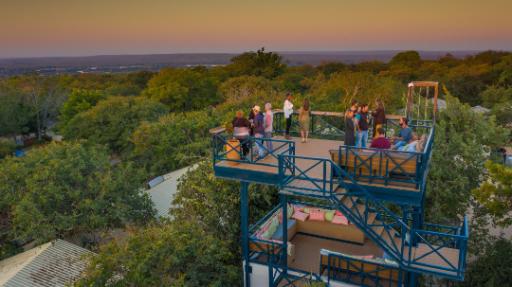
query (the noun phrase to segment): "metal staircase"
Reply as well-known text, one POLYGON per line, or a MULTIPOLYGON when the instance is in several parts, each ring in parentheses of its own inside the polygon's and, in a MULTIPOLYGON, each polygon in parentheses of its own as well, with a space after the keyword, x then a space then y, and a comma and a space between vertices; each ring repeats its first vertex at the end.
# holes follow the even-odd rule
POLYGON ((464 276, 466 250, 468 237, 468 226, 466 218, 461 227, 452 227, 427 224, 421 229, 412 226, 401 216, 387 208, 381 200, 376 198, 339 166, 329 159, 319 158, 309 158, 293 155, 279 155, 279 176, 283 179, 280 186, 282 192, 298 195, 324 199, 330 202, 332 207, 340 211, 353 223, 385 251, 386 257, 395 261, 405 270, 417 273, 423 273, 432 274, 455 280, 463 280, 464 276), (346 180, 351 182, 351 190, 346 189, 346 180), (305 169, 304 161, 312 162, 305 169), (302 169, 295 163, 302 161, 302 169), (315 169, 316 176, 310 176, 315 169))

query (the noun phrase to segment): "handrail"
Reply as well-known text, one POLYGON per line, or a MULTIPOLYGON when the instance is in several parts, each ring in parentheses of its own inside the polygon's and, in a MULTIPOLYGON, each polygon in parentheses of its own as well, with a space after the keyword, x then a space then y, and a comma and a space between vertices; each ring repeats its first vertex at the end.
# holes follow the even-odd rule
POLYGON ((385 259, 367 259, 348 255, 324 249, 320 249, 320 271, 327 269, 327 282, 330 283, 331 279, 334 280, 358 284, 363 284, 368 280, 372 282, 373 286, 401 286, 404 280, 405 273, 399 269, 399 265, 397 262, 385 259), (341 277, 339 273, 346 273, 350 275, 345 277, 341 277), (365 270, 365 265, 369 265, 373 267, 368 270, 365 270), (379 273, 388 271, 387 276, 383 276, 379 273), (324 264, 324 257, 327 257, 327 264, 324 264), (393 271, 397 272, 396 279, 393 275, 393 271), (353 278, 352 274, 359 275, 353 278), (383 283, 387 281, 387 285, 383 283))
POLYGON ((257 138, 249 136, 241 142, 236 145, 232 145, 229 141, 230 138, 223 132, 213 134, 212 152, 214 165, 219 161, 225 161, 241 163, 248 163, 258 165, 274 167, 278 168, 278 154, 287 154, 291 155, 295 154, 295 142, 290 140, 271 138, 257 138), (261 146, 265 151, 268 156, 275 158, 276 162, 261 162, 263 158, 259 158, 255 150, 255 146, 257 141, 261 142, 261 146), (227 158, 227 154, 234 151, 238 153, 240 159, 231 159, 227 158), (279 144, 273 147, 270 151, 264 142, 270 142, 279 144), (247 156, 244 157, 244 152, 243 150, 245 144, 249 150, 247 156), (232 149, 230 150, 224 150, 226 145, 232 149))
MULTIPOLYGON (((331 169, 334 169, 339 178, 338 185, 343 186, 344 182, 340 178, 345 178, 352 182, 360 192, 358 193, 348 192, 343 194, 351 198, 353 204, 362 204, 355 201, 357 200, 362 200, 365 207, 363 214, 356 213, 344 205, 337 196, 336 189, 333 185, 327 185, 325 189, 317 194, 337 203, 337 207, 343 210, 345 215, 360 228, 366 231, 367 235, 381 245, 396 260, 406 268, 419 269, 425 272, 433 272, 428 268, 433 268, 439 270, 457 273, 457 278, 461 278, 464 264, 461 257, 457 263, 458 268, 453 265, 438 251, 447 246, 439 246, 435 248, 429 242, 423 235, 436 236, 442 236, 446 238, 459 241, 456 245, 459 246, 467 244, 467 233, 461 236, 411 228, 402 218, 390 210, 378 200, 365 188, 357 183, 349 174, 329 159, 305 157, 294 155, 279 155, 280 162, 286 162, 280 168, 289 169, 292 175, 295 175, 293 169, 298 169, 294 164, 296 159, 308 160, 328 163, 331 169), (415 258, 410 247, 411 242, 415 242, 424 243, 430 250, 425 256, 434 253, 446 262, 453 268, 432 265, 419 262, 419 258, 415 258), (382 239, 380 234, 376 234, 368 222, 368 209, 371 207, 375 212, 379 213, 381 219, 385 218, 392 221, 388 223, 383 222, 382 226, 386 231, 389 238, 393 239, 395 234, 399 234, 402 237, 398 247, 394 240, 391 240, 392 245, 382 239), (405 248, 408 248, 408 252, 405 252, 405 248), (352 198, 357 196, 356 200, 352 198)), ((327 173, 325 170, 322 175, 323 179, 314 179, 306 177, 301 174, 297 178, 303 180, 326 182, 327 173)), ((465 252, 464 248, 459 252, 465 252)), ((449 273, 444 275, 450 277, 449 273)))

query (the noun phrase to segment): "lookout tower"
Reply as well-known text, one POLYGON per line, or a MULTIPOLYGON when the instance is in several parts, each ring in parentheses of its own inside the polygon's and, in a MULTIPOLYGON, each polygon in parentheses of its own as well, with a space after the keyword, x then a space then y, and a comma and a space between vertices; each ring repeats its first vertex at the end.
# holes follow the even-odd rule
MULTIPOLYGON (((272 141, 273 147, 263 159, 256 156, 255 138, 248 137, 249 152, 244 156, 238 143, 229 141, 233 137, 223 128, 212 129, 213 166, 216 177, 240 181, 242 248, 245 286, 303 286, 305 281, 321 281, 330 286, 345 286, 349 284, 367 286, 417 286, 417 274, 428 274, 454 280, 464 280, 467 244, 469 233, 466 217, 458 226, 447 226, 423 222, 426 186, 434 140, 434 121, 426 119, 414 119, 412 111, 414 104, 408 105, 406 112, 410 119, 410 127, 425 140, 421 151, 411 152, 367 148, 363 149, 344 145, 342 129, 331 123, 344 122, 342 113, 312 111, 311 140, 307 143, 302 143, 296 138, 288 140, 278 136, 263 141, 272 141), (249 225, 248 185, 252 183, 271 185, 278 187, 280 200, 278 205, 255 224, 249 225)), ((277 110, 274 115, 275 134, 282 134, 283 114, 277 110)), ((396 117, 390 117, 385 125, 388 132, 396 128, 396 117)), ((409 85, 409 98, 414 95, 409 85)), ((423 82, 417 82, 412 88, 417 87, 423 82)), ((437 100, 437 84, 434 89, 437 100)))

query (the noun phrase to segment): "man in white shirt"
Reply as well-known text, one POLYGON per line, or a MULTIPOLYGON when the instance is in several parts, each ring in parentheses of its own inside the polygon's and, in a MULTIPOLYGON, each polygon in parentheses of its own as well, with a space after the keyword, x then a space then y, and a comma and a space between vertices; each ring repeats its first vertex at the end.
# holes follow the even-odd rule
POLYGON ((292 120, 293 108, 292 97, 291 93, 287 93, 286 99, 284 102, 283 110, 286 123, 285 136, 286 140, 291 138, 289 134, 291 126, 292 120))

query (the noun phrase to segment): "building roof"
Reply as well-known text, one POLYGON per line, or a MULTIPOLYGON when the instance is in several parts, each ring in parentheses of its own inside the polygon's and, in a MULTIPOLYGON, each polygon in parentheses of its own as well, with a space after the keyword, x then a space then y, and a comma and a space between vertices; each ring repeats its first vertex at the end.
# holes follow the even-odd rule
POLYGON ((187 171, 195 169, 198 165, 192 165, 187 167, 186 167, 158 177, 150 181, 150 187, 147 191, 151 198, 154 204, 157 211, 157 215, 161 217, 169 217, 169 211, 172 202, 177 191, 179 180, 187 171))
POLYGON ((9 287, 21 287, 32 286, 36 287, 61 286, 68 286, 78 278, 86 266, 85 255, 95 254, 86 249, 63 240, 58 239, 36 247, 22 253, 6 259, 0 262, 0 286, 9 287))

